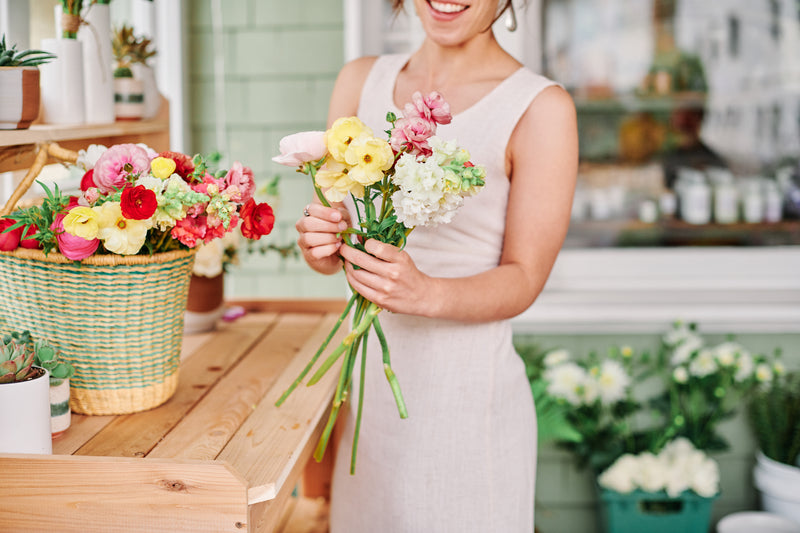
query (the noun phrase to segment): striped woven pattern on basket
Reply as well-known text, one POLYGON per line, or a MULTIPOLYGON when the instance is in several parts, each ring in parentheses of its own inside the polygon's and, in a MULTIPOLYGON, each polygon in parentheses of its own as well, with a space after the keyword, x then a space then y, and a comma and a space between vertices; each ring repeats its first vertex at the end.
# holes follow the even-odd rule
POLYGON ((178 251, 145 256, 95 255, 77 263, 55 253, 45 256, 41 251, 21 249, 0 253, 0 313, 7 330, 30 330, 34 338, 46 338, 62 351, 63 357, 76 366, 76 373, 71 380, 71 409, 84 414, 123 414, 148 409, 164 403, 174 393, 177 383, 187 291, 194 255, 194 251, 178 251))

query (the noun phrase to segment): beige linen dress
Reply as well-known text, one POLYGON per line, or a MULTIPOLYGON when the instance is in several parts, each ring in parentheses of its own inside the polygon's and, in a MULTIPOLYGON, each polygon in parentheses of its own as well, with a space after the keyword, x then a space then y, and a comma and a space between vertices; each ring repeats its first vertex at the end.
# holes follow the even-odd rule
MULTIPOLYGON (((390 347, 392 363, 408 406, 409 418, 400 419, 382 367, 381 350, 375 334, 370 335, 363 414, 355 476, 349 474, 354 417, 350 412, 336 462, 332 492, 331 533, 457 533, 480 532, 519 533, 533 531, 534 491, 536 464, 536 423, 534 405, 523 363, 513 348, 511 328, 507 321, 472 324, 382 312, 379 316, 390 347)), ((436 277, 460 277, 480 273, 498 265, 502 249, 510 182, 503 169, 506 146, 513 129, 537 93, 554 83, 522 67, 470 108, 454 116, 450 124, 438 127, 437 135, 447 140, 455 139, 472 154, 471 160, 487 167, 486 185, 478 195, 468 199, 450 224, 413 230, 406 248, 420 270, 436 277)), ((389 109, 402 116, 392 99, 396 76, 408 60, 408 55, 391 55, 378 58, 367 78, 361 96, 358 115, 379 137, 389 127, 384 117, 389 109)), ((349 408, 357 406, 358 363, 349 408)))

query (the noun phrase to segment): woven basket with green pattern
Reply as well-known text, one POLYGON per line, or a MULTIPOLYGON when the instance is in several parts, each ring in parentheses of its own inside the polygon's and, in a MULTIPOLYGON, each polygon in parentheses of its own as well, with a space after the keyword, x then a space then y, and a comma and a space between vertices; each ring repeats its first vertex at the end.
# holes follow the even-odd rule
POLYGON ((64 358, 76 365, 76 373, 71 380, 71 407, 74 412, 93 415, 130 413, 155 407, 169 399, 176 389, 183 331, 183 320, 189 281, 194 255, 194 251, 178 251, 145 256, 94 255, 78 263, 54 252, 46 256, 41 251, 20 248, 12 252, 0 252, 0 318, 10 330, 30 330, 33 336, 47 339, 62 350, 64 358))

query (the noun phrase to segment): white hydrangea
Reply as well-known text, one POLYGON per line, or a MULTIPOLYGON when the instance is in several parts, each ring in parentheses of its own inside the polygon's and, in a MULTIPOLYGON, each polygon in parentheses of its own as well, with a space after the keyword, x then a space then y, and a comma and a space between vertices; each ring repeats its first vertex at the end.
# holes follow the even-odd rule
POLYGON ((598 483, 603 487, 625 494, 629 493, 637 488, 634 478, 639 467, 639 462, 636 456, 629 454, 625 454, 618 458, 610 467, 600 474, 598 478, 598 483))
POLYGON ((555 366, 547 370, 544 376, 548 383, 547 392, 554 397, 563 399, 573 405, 580 405, 582 402, 582 396, 588 376, 587 372, 580 366, 573 362, 569 362, 555 366))
POLYGON ((663 460, 649 452, 645 452, 638 455, 639 468, 634 473, 634 483, 644 491, 655 492, 662 490, 666 486, 666 482, 668 475, 668 469, 663 460))
POLYGON ((607 405, 615 403, 625 398, 627 393, 627 389, 631 382, 631 379, 622 364, 614 360, 605 360, 600 367, 597 382, 599 389, 599 394, 601 402, 607 405))

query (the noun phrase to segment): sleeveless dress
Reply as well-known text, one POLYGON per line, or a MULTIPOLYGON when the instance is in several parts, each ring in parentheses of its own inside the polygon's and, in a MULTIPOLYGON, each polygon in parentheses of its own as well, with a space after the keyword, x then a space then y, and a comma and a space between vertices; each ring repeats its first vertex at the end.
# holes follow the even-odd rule
MULTIPOLYGON (((383 370, 379 343, 373 332, 368 343, 365 394, 355 475, 349 475, 360 362, 356 366, 348 415, 334 468, 330 523, 331 533, 520 533, 533 531, 536 464, 536 419, 532 395, 523 364, 513 347, 509 321, 474 324, 382 312, 379 317, 389 344, 392 363, 404 396, 410 417, 401 420, 383 370)), ((438 126, 437 135, 446 140, 454 139, 471 153, 471 160, 487 168, 485 188, 465 202, 450 224, 414 229, 405 248, 421 271, 436 277, 464 277, 497 267, 501 256, 510 183, 504 171, 505 147, 517 122, 539 91, 555 83, 522 67, 473 106, 453 117, 451 124, 438 126)), ((389 127, 385 119, 387 110, 403 115, 393 102, 394 81, 410 56, 404 55, 379 56, 368 76, 361 94, 358 116, 378 135, 389 127)))

